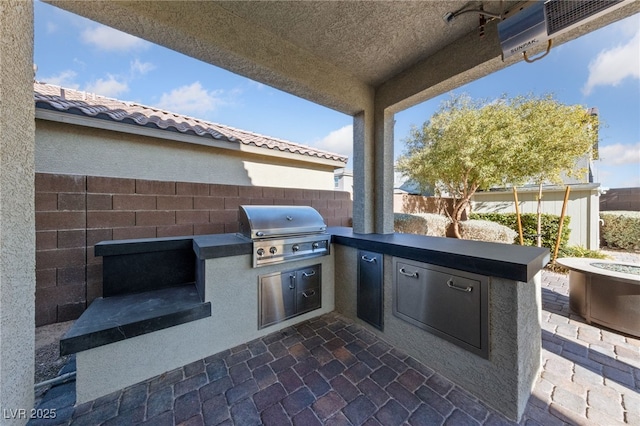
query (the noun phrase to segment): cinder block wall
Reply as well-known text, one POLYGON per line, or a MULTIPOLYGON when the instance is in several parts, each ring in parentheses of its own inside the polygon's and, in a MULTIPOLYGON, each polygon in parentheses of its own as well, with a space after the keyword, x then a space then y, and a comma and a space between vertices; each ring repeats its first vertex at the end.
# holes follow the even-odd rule
POLYGON ((102 258, 94 256, 94 246, 98 241, 110 240, 238 232, 238 206, 244 204, 309 205, 318 210, 329 226, 351 226, 352 202, 348 192, 212 184, 38 173, 35 180, 36 250, 36 326, 76 319, 95 298, 102 295, 102 258))
POLYGON ((617 211, 621 210, 628 211, 640 211, 640 188, 618 188, 610 189, 605 193, 600 196, 600 211, 617 211))

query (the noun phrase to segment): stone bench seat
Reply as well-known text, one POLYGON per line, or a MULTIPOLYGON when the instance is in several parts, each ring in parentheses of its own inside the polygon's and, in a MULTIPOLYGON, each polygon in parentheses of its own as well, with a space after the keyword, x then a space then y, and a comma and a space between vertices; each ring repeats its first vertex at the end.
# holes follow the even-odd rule
POLYGON ((60 355, 72 354, 211 316, 211 302, 205 302, 203 282, 196 278, 197 261, 191 237, 155 238, 99 242, 95 247, 95 255, 103 257, 103 286, 102 297, 95 299, 60 341, 60 355))
POLYGON ((165 288, 158 290, 96 299, 75 323, 60 342, 60 349, 61 355, 67 355, 178 325, 188 322, 211 316, 211 303, 202 301, 194 284, 189 284, 181 286, 165 288))

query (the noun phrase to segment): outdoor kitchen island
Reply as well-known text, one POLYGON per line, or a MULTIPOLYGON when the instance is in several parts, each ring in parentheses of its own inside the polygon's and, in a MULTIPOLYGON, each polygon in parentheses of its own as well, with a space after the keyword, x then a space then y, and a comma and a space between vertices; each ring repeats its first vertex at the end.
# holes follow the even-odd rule
MULTIPOLYGON (((268 265, 257 268, 252 267, 252 243, 241 235, 227 234, 184 237, 192 240, 196 286, 203 289, 201 303, 210 304, 210 315, 127 338, 122 336, 77 353, 77 404, 88 401, 227 349, 334 310, 365 326, 380 337, 453 381, 511 419, 521 416, 540 368, 540 270, 548 260, 548 250, 405 234, 354 234, 350 228, 335 227, 326 229, 331 238, 330 254, 315 258, 295 260, 285 265, 268 265), (395 315, 393 311, 393 257, 440 268, 456 269, 458 275, 477 274, 484 276, 482 289, 470 291, 465 287, 451 290, 462 295, 478 292, 486 294, 478 300, 486 304, 486 324, 485 336, 472 343, 483 347, 475 353, 395 315), (258 328, 259 302, 259 277, 284 270, 302 269, 320 264, 321 274, 321 307, 264 328, 258 328), (382 330, 358 319, 358 249, 379 252, 383 258, 382 330)), ((159 243, 164 239, 135 240, 138 248, 159 243)), ((118 245, 126 246, 128 241, 104 242, 115 250, 118 245)))
POLYGON ((520 419, 540 371, 541 335, 541 270, 549 260, 548 249, 408 234, 354 234, 351 228, 329 228, 334 248, 335 266, 335 310, 369 330, 395 347, 399 348, 468 391, 493 408, 513 420, 520 419), (358 318, 359 286, 357 265, 367 265, 376 252, 382 261, 382 330, 358 318), (447 297, 429 303, 428 295, 447 297), (422 308, 428 303, 434 314, 422 308), (423 287, 416 293, 415 286, 423 287), (474 300, 473 293, 479 293, 474 300))

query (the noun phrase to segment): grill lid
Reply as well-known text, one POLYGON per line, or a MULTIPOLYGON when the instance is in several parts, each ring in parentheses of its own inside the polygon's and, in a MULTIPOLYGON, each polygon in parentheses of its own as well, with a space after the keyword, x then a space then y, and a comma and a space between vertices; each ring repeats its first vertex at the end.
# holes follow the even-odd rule
POLYGON ((254 239, 294 236, 294 235, 315 234, 326 232, 326 225, 321 215, 312 207, 304 206, 247 205, 240 205, 239 218, 240 233, 246 237, 254 239))

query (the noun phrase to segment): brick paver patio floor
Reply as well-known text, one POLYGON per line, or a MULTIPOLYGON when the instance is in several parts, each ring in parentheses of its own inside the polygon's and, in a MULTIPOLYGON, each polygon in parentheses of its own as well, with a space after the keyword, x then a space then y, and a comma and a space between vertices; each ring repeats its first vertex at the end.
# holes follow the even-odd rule
MULTIPOLYGON (((439 374, 377 338, 369 332, 339 315, 331 313, 212 356, 115 393, 75 407, 75 386, 73 382, 52 388, 43 397, 40 408, 57 408, 56 421, 31 421, 30 424, 115 425, 147 424, 152 425, 305 425, 479 425, 512 424, 508 420, 439 374)), ((589 325, 568 310, 568 281, 566 276, 543 271, 542 371, 520 424, 533 425, 592 424, 597 425, 640 424, 640 340, 589 325)))

